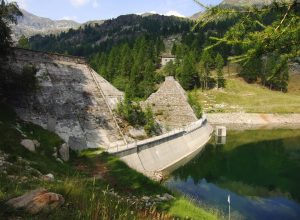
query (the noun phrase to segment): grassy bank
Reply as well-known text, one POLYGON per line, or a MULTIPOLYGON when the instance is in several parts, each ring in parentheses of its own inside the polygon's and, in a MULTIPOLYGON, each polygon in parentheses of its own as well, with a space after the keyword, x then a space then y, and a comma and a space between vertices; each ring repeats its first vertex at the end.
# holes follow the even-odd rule
POLYGON ((145 196, 153 197, 167 193, 172 194, 169 190, 131 169, 124 163, 117 158, 100 151, 85 151, 80 154, 72 153, 72 159, 67 163, 58 162, 53 155, 55 149, 63 143, 61 139, 56 135, 32 124, 19 120, 11 109, 5 105, 0 104, 0 156, 5 161, 0 167, 0 219, 16 218, 29 219, 107 219, 171 219, 174 217, 181 219, 216 219, 218 215, 207 209, 203 209, 196 206, 190 201, 177 195, 175 200, 160 202, 147 207, 141 198, 145 196), (50 213, 41 213, 34 216, 30 216, 21 210, 13 210, 4 203, 9 199, 21 195, 29 191, 41 187, 43 187, 52 192, 61 194, 65 199, 64 205, 50 213), (25 138, 34 139, 40 142, 41 146, 33 153, 26 150, 20 145, 20 141, 25 138), (55 177, 55 181, 45 181, 40 177, 51 172, 55 177))
POLYGON ((297 92, 299 89, 299 85, 292 82, 290 86, 291 91, 287 93, 284 93, 276 91, 272 91, 259 85, 255 84, 249 84, 239 78, 227 78, 226 85, 226 89, 215 89, 206 91, 196 90, 196 92, 191 92, 191 94, 199 100, 203 107, 205 112, 237 112, 260 113, 300 113, 300 97, 297 92))

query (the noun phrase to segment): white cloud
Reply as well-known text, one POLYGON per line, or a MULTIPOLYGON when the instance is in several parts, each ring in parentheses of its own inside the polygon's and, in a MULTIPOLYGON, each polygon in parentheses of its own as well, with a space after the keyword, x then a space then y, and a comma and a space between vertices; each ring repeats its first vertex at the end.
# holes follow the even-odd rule
POLYGON ((88 4, 90 0, 70 0, 70 2, 73 6, 78 7, 80 7, 87 4, 87 2, 88 4))
POLYGON ((27 0, 8 0, 8 2, 16 2, 21 9, 27 9, 28 7, 27 0))
POLYGON ((173 10, 167 12, 163 15, 170 16, 185 17, 185 16, 178 12, 173 10))
POLYGON ((65 16, 60 19, 62 20, 73 20, 73 21, 77 19, 77 17, 75 16, 65 16))

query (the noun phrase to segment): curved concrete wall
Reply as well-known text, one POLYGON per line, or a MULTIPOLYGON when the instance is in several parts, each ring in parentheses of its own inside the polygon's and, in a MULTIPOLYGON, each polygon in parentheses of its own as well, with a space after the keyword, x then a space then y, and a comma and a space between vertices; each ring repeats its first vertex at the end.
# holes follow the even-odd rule
POLYGON ((201 151, 209 140, 213 131, 212 127, 205 121, 199 125, 194 127, 190 126, 186 129, 182 129, 180 132, 176 132, 172 135, 165 135, 160 138, 158 136, 155 140, 144 143, 137 143, 135 147, 133 147, 115 152, 110 152, 116 154, 131 167, 145 174, 149 174, 151 172, 163 171, 176 164, 183 160, 191 155, 201 151))

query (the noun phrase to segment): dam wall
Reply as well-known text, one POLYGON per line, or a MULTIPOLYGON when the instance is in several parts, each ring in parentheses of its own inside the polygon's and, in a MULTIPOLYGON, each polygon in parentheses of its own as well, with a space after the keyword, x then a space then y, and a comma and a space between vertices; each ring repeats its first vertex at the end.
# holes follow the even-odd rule
POLYGON ((199 153, 210 139, 213 131, 213 128, 209 125, 205 119, 190 124, 190 125, 182 129, 178 129, 169 133, 143 141, 138 142, 127 146, 123 146, 116 148, 109 149, 108 152, 118 156, 131 167, 147 175, 151 175, 156 172, 163 172, 186 158, 199 153))
POLYGON ((101 147, 105 149, 114 145, 126 144, 124 137, 117 124, 112 110, 123 97, 123 93, 117 89, 93 70, 90 67, 83 58, 28 50, 15 48, 12 55, 9 58, 5 68, 13 70, 13 74, 21 74, 25 66, 30 65, 35 66, 37 70, 36 77, 38 89, 34 93, 23 96, 17 96, 9 101, 21 119, 34 123, 57 134, 74 150, 81 150, 89 148, 97 148, 101 147))

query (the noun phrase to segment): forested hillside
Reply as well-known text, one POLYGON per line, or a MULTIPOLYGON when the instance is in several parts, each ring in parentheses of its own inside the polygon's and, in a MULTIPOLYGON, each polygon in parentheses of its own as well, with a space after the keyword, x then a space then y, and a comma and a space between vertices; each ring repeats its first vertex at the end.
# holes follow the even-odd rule
POLYGON ((96 52, 107 52, 115 45, 126 42, 132 44, 137 37, 145 35, 151 36, 153 38, 169 36, 173 34, 183 34, 189 32, 192 25, 192 22, 188 20, 172 16, 171 17, 158 15, 156 14, 144 17, 142 16, 131 14, 133 15, 124 15, 114 19, 108 20, 101 24, 86 25, 77 30, 70 29, 70 30, 57 36, 51 35, 43 37, 38 35, 30 39, 31 48, 38 50, 56 52, 70 54, 78 56, 85 56, 87 57, 96 52))
POLYGON ((30 39, 30 44, 33 49, 55 52, 87 57, 94 68, 102 75, 123 91, 130 87, 130 97, 145 98, 154 91, 155 85, 166 75, 175 75, 185 89, 190 90, 195 88, 210 89, 216 87, 225 87, 226 83, 223 74, 223 66, 231 62, 238 63, 240 67, 238 74, 249 83, 259 83, 273 90, 287 92, 289 79, 288 68, 289 63, 298 62, 294 58, 299 56, 300 31, 299 4, 295 1, 286 1, 289 3, 274 3, 266 5, 252 6, 242 6, 246 1, 238 1, 237 5, 231 3, 235 1, 224 1, 220 6, 209 8, 202 5, 206 11, 200 15, 198 22, 180 18, 157 15, 144 16, 132 15, 121 16, 116 19, 109 20, 100 25, 86 26, 77 30, 71 30, 58 36, 51 35, 46 37, 36 36, 30 39), (177 57, 176 62, 171 62, 162 70, 158 71, 160 55, 165 52, 163 40, 173 35, 180 35, 181 42, 174 41, 171 53, 177 57))

